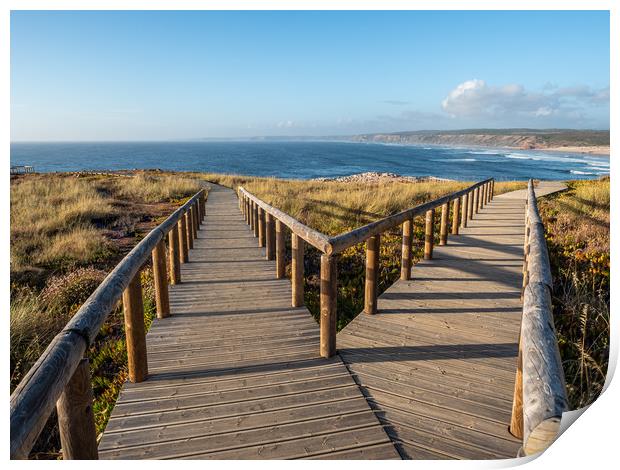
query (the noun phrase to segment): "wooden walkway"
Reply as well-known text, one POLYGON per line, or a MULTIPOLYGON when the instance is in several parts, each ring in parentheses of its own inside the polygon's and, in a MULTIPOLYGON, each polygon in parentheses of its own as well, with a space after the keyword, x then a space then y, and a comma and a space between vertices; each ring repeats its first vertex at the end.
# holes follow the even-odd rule
POLYGON ((99 456, 103 459, 171 458, 232 459, 337 458, 383 459, 398 458, 398 454, 338 355, 328 360, 319 357, 319 328, 307 308, 291 308, 291 287, 288 279, 275 280, 275 262, 265 260, 264 248, 260 248, 239 211, 235 193, 214 185, 208 196, 205 222, 198 234, 188 263, 182 266, 182 283, 170 289, 171 316, 154 322, 147 336, 149 378, 141 383, 124 385, 99 446, 99 456))
MULTIPOLYGON (((520 298, 523 256, 525 190, 495 197, 457 236, 450 236, 448 245, 435 247, 432 260, 420 262, 413 267, 411 281, 398 281, 379 297, 377 315, 359 314, 337 337, 338 351, 404 459, 487 459, 516 457, 521 442, 508 432, 513 394, 522 304, 520 298)), ((538 196, 558 191, 565 186, 560 183, 545 183, 536 190, 538 196)))
MULTIPOLYGON (((377 315, 361 314, 337 335, 339 354, 328 360, 318 357, 319 330, 306 308, 290 308, 291 288, 288 279, 274 279, 275 263, 268 260, 240 214, 234 192, 214 185, 208 195, 206 220, 194 244, 189 263, 182 266, 182 284, 170 287, 171 317, 155 321, 147 336, 149 377, 145 382, 124 385, 99 447, 100 458, 210 458, 214 459, 353 458, 362 459, 513 458, 521 443, 508 434, 521 310, 520 296, 525 192, 498 196, 443 247, 435 247, 433 260, 414 265, 411 282, 398 281, 379 298, 377 315)), ((540 193, 557 191, 555 184, 542 184, 540 193)))

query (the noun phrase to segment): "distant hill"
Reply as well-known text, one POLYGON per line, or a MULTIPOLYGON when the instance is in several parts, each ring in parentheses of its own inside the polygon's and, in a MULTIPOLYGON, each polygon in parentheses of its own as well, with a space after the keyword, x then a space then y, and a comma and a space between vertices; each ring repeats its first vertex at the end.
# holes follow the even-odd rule
POLYGON ((371 142, 405 144, 449 145, 464 145, 526 149, 535 149, 558 150, 590 153, 609 154, 610 134, 608 130, 539 129, 516 129, 481 129, 408 131, 389 133, 366 134, 351 136, 348 140, 359 142, 371 142))

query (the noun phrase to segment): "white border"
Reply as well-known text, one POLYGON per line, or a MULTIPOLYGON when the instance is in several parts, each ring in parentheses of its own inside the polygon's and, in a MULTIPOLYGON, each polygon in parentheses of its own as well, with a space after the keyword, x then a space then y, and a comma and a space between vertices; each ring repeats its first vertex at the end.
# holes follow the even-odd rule
MULTIPOLYGON (((618 49, 619 29, 618 2, 597 0, 584 1, 510 0, 500 2, 488 0, 456 1, 411 1, 385 0, 380 2, 368 0, 309 0, 287 1, 279 0, 261 1, 255 0, 205 1, 179 0, 174 2, 163 0, 140 1, 136 0, 77 1, 10 0, 3 2, 0 32, 0 54, 2 62, 1 84, 3 109, 1 127, 2 136, 3 192, 1 211, 3 219, 2 232, 1 286, 4 304, 4 321, 8 322, 9 284, 9 181, 8 174, 10 146, 10 10, 139 10, 143 9, 158 10, 268 10, 273 9, 296 10, 534 10, 611 10, 611 16, 611 81, 610 123, 618 122, 618 49)), ((616 423, 619 416, 616 404, 620 396, 618 381, 609 381, 617 364, 618 346, 618 323, 613 313, 612 318, 612 346, 610 358, 610 370, 606 391, 544 454, 528 463, 528 468, 547 470, 551 467, 570 468, 607 467, 616 460, 615 447, 617 439, 616 423)), ((469 462, 377 462, 360 461, 350 464, 364 468, 379 466, 414 465, 418 468, 503 468, 522 463, 518 461, 469 462)), ((276 467, 313 465, 312 463, 268 462, 209 462, 209 467, 222 468, 241 465, 264 469, 276 467)), ((5 459, 9 460, 9 411, 5 401, 2 411, 2 437, 5 459)), ((4 378, 9 377, 8 350, 9 340, 8 323, 2 333, 4 347, 4 378)), ((618 220, 612 216, 611 246, 618 246, 618 220)), ((619 258, 614 249, 611 254, 611 279, 615 280, 619 258)), ((131 462, 132 466, 169 466, 170 462, 131 462)), ((9 462, 13 466, 52 465, 56 463, 24 462, 9 462)), ((611 125, 611 148, 615 149, 618 141, 616 129, 611 125)), ((618 206, 618 191, 612 184, 612 210, 618 206)), ((335 468, 342 463, 338 462, 324 462, 320 465, 335 468)), ((64 462, 56 465, 83 466, 82 462, 64 462)), ((614 285, 612 289, 612 306, 616 306, 614 285)), ((612 182, 615 177, 615 161, 611 166, 612 182)), ((189 461, 188 466, 198 468, 202 464, 189 461)), ((114 466, 129 467, 129 462, 120 462, 114 466)), ((93 462, 88 465, 106 465, 102 462, 93 462)), ((7 402, 9 387, 5 386, 7 402)))

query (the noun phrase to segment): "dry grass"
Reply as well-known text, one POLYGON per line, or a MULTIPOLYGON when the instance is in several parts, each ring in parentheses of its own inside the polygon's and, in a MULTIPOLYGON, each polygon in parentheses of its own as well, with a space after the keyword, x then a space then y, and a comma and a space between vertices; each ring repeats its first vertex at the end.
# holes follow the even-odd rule
MULTIPOLYGON (((242 186, 261 199, 296 218, 305 224, 330 236, 339 234, 414 206, 470 186, 471 182, 422 182, 414 183, 394 181, 385 181, 369 183, 335 182, 327 182, 307 180, 285 180, 273 178, 261 178, 231 175, 205 174, 204 179, 233 188, 242 186)), ((527 187, 527 183, 522 182, 495 183, 496 194, 527 187)))
POLYGON ((33 266, 52 268, 57 264, 67 265, 93 262, 109 251, 109 246, 101 236, 95 225, 114 218, 117 214, 109 199, 99 193, 94 185, 87 180, 60 176, 34 176, 11 184, 11 210, 10 214, 11 250, 11 270, 14 275, 33 266))
POLYGON ((609 351, 610 251, 610 180, 568 182, 569 191, 546 199, 539 204, 545 225, 547 241, 554 277, 554 316, 566 378, 570 404, 572 408, 580 408, 594 401, 602 389, 606 375, 609 351))
POLYGON ((186 196, 195 194, 200 188, 198 181, 194 179, 182 176, 170 175, 152 175, 141 173, 132 178, 124 178, 117 182, 117 194, 120 198, 140 201, 150 203, 162 201, 171 201, 179 199, 186 196))
MULTIPOLYGON (((130 177, 66 175, 30 175, 11 180, 11 273, 10 344, 11 390, 16 386, 54 337, 102 280, 107 269, 111 268, 129 247, 137 242, 141 233, 150 230, 162 214, 168 215, 181 200, 199 190, 196 180, 185 176, 140 174, 130 177)), ((126 377, 126 358, 122 313, 117 310, 111 314, 89 352, 95 397, 94 407, 98 430, 102 431, 120 389, 126 377)), ((33 450, 37 457, 54 458, 58 456, 59 445, 56 421, 52 416, 33 450)), ((152 274, 148 268, 143 273, 143 289, 146 321, 150 323, 154 310, 152 274)))

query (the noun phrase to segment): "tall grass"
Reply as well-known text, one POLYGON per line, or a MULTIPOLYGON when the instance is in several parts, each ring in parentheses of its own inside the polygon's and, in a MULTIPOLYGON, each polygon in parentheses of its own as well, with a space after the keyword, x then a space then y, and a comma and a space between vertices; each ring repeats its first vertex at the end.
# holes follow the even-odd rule
POLYGON ((169 175, 154 175, 141 173, 131 178, 124 178, 117 181, 116 192, 119 198, 134 200, 150 203, 165 201, 173 201, 195 193, 201 188, 197 180, 183 176, 169 175))
POLYGON ((51 175, 25 178, 11 184, 10 234, 11 238, 11 275, 17 275, 34 267, 54 269, 60 264, 66 267, 95 262, 110 251, 110 246, 102 236, 96 226, 114 218, 117 214, 110 200, 98 192, 96 188, 85 179, 51 175))
MULTIPOLYGON (((195 179, 184 176, 139 174, 128 179, 111 176, 30 175, 11 180, 11 270, 10 349, 11 391, 17 385, 51 341, 102 280, 107 272, 120 258, 119 238, 123 238, 123 250, 128 242, 135 244, 140 233, 120 231, 118 225, 135 226, 139 221, 143 231, 153 226, 161 213, 170 214, 179 200, 195 193, 200 188, 195 179)), ((102 432, 127 373, 123 315, 121 309, 116 309, 105 322, 95 342, 88 351, 95 398, 94 408, 98 433, 102 432)), ((53 458, 58 456, 59 442, 56 419, 52 416, 33 449, 35 457, 53 458)), ((151 269, 146 267, 142 274, 146 325, 150 325, 155 310, 151 269)))
POLYGON ((553 295, 554 317, 567 384, 567 389, 571 407, 576 409, 585 406, 595 400, 604 385, 608 363, 610 331, 609 322, 610 280, 609 276, 610 262, 610 179, 597 181, 569 181, 569 191, 546 199, 540 203, 541 214, 545 224, 547 241, 554 278, 554 291, 553 295))

